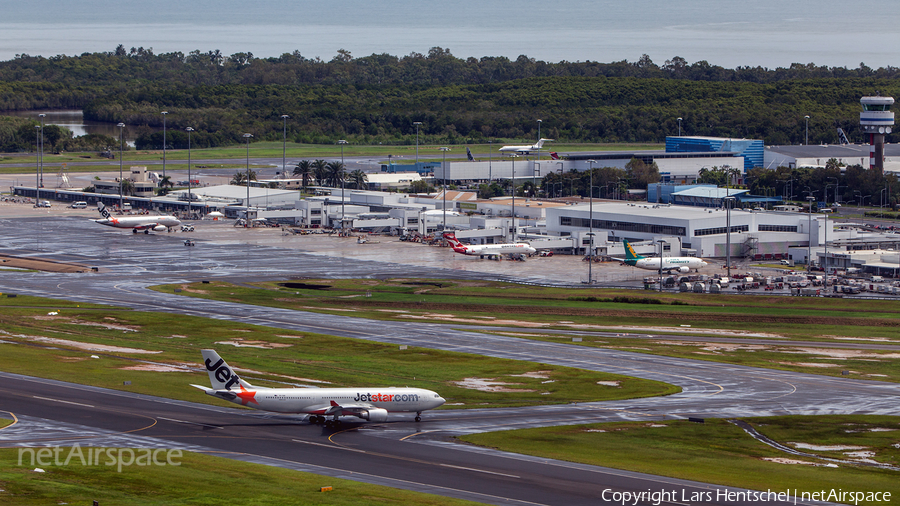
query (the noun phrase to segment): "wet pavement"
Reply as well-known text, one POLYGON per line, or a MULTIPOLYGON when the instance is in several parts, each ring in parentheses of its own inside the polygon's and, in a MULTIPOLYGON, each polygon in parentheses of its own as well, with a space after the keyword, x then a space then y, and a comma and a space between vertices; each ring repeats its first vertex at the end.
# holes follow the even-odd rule
MULTIPOLYGON (((197 299, 186 305, 183 297, 146 290, 148 285, 218 279, 240 282, 290 278, 365 278, 400 277, 513 280, 578 286, 587 266, 577 257, 556 256, 519 262, 495 262, 457 255, 446 249, 379 238, 366 245, 353 240, 322 236, 284 236, 279 229, 240 229, 227 222, 198 222, 194 233, 136 234, 91 223, 87 214, 27 210, 31 217, 12 217, 0 207, 0 254, 76 262, 100 271, 75 274, 32 272, 0 272, 0 292, 27 294, 109 304, 174 314, 185 314, 391 343, 434 348, 626 374, 680 385, 682 393, 665 397, 621 401, 502 409, 444 410, 428 412, 422 425, 403 419, 335 434, 323 434, 320 428, 269 415, 237 414, 254 422, 236 422, 229 434, 241 435, 249 431, 272 435, 271 440, 250 444, 240 438, 211 439, 192 431, 190 423, 163 425, 145 435, 244 454, 241 458, 282 459, 296 463, 308 461, 309 455, 342 469, 410 482, 409 488, 422 487, 452 496, 462 487, 486 502, 531 501, 549 504, 595 504, 598 483, 621 486, 623 473, 593 468, 580 476, 562 463, 463 447, 446 441, 446 435, 527 427, 623 420, 653 420, 677 418, 846 413, 900 414, 898 384, 828 377, 529 340, 458 330, 455 326, 415 322, 386 322, 197 299), (358 453, 338 457, 324 450, 313 451, 303 445, 325 445, 332 449, 335 443, 358 453), (444 468, 422 472, 422 460, 444 468), (188 249, 181 244, 188 236, 198 245, 188 249), (560 473, 575 481, 554 482, 560 473), (510 477, 530 476, 530 484, 510 477), (420 444, 398 445, 399 440, 420 444)), ((120 419, 98 420, 91 409, 70 406, 61 411, 51 402, 22 401, 18 393, 23 388, 35 388, 29 380, 9 376, 1 389, 4 409, 27 414, 42 431, 54 420, 116 431, 138 423, 137 416, 123 411, 120 419)), ((224 411, 168 401, 140 400, 166 404, 167 408, 134 405, 134 411, 165 417, 165 410, 175 410, 166 418, 213 426, 224 411)), ((635 284, 645 275, 617 265, 594 267, 612 283, 635 284)), ((109 393, 79 387, 85 406, 122 405, 123 399, 108 400, 109 393)), ((645 476, 631 484, 637 491, 673 481, 645 476)), ((71 395, 72 386, 57 385, 45 397, 71 395)), ((60 426, 61 440, 72 430, 60 426)))

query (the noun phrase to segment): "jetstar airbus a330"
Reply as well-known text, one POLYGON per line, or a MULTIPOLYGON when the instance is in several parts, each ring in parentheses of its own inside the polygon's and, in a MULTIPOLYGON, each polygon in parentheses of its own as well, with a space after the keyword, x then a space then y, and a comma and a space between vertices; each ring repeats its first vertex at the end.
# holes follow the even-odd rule
POLYGON ((113 217, 109 211, 102 202, 98 202, 98 211, 104 219, 91 220, 98 224, 120 228, 130 228, 135 233, 142 229, 146 235, 151 230, 159 232, 166 231, 181 225, 181 221, 171 215, 143 215, 133 216, 113 217))
POLYGON ((446 232, 442 235, 450 244, 454 251, 461 254, 473 256, 479 256, 482 258, 494 256, 497 257, 504 255, 519 255, 517 254, 531 255, 537 252, 535 248, 526 243, 508 243, 498 244, 468 245, 461 243, 452 232, 446 232))
POLYGON ((416 412, 415 421, 421 421, 421 411, 433 409, 445 404, 445 400, 433 391, 416 388, 367 388, 275 388, 255 387, 239 377, 234 371, 214 350, 206 349, 200 351, 213 388, 196 385, 190 385, 212 396, 259 410, 290 414, 308 414, 310 423, 324 423, 327 428, 340 425, 340 416, 353 416, 365 421, 382 422, 387 421, 388 413, 399 412, 416 412))

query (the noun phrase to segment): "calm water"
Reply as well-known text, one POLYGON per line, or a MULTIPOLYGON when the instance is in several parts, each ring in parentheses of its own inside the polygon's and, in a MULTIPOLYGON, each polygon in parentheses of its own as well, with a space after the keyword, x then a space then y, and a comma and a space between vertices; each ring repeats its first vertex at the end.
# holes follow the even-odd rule
POLYGON ((0 24, 0 60, 9 60, 19 53, 48 56, 114 50, 116 46, 153 48, 156 53, 220 50, 226 55, 248 51, 261 58, 299 50, 304 56, 331 59, 341 47, 358 57, 376 53, 404 55, 440 45, 459 57, 506 56, 514 59, 521 54, 547 61, 636 61, 644 52, 660 65, 675 55, 692 62, 701 60, 731 68, 744 65, 770 67, 787 66, 795 62, 856 68, 861 61, 872 67, 900 65, 895 48, 900 46, 895 1, 873 0, 860 4, 841 0, 724 0, 536 1, 461 0, 440 2, 400 0, 390 2, 298 0, 271 0, 267 2, 239 2, 235 0, 157 0, 145 3, 104 0, 33 0, 29 2, 4 2, 0 24))
MULTIPOLYGON (((62 126, 71 130, 76 137, 88 134, 101 134, 110 136, 118 139, 120 133, 116 123, 112 123, 84 120, 82 110, 42 110, 40 111, 3 111, 2 115, 25 117, 40 121, 38 114, 45 114, 44 123, 62 126)), ((134 139, 137 135, 137 127, 126 125, 124 129, 124 136, 127 146, 134 146, 134 139)))

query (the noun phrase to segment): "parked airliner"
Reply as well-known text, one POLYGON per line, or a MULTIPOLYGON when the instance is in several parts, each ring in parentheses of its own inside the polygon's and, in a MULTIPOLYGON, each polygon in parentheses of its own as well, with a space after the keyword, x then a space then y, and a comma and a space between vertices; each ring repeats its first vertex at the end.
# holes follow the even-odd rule
POLYGON ((535 253, 536 249, 526 243, 508 243, 498 244, 468 245, 461 243, 452 232, 446 232, 442 235, 450 244, 456 253, 473 256, 479 256, 483 259, 486 256, 516 255, 521 254, 530 255, 535 253))
POLYGON ((308 414, 310 423, 324 423, 327 428, 341 425, 340 416, 353 416, 365 421, 382 422, 387 421, 388 413, 399 412, 416 412, 415 421, 421 421, 421 411, 437 408, 445 403, 445 399, 433 391, 418 388, 372 387, 350 388, 275 388, 255 387, 238 376, 234 371, 213 349, 201 349, 205 367, 208 372, 212 388, 191 384, 209 395, 241 405, 269 412, 308 414))
POLYGON ((541 138, 536 144, 532 145, 512 145, 504 146, 499 149, 500 152, 512 152, 520 154, 530 154, 531 152, 535 152, 542 148, 544 141, 553 141, 553 139, 547 139, 541 138))
POLYGON ((109 211, 102 202, 98 202, 98 211, 104 219, 91 220, 97 223, 103 225, 119 228, 130 228, 135 233, 142 229, 146 235, 151 230, 159 232, 166 231, 181 225, 181 221, 170 215, 141 215, 133 216, 113 217, 109 211))
POLYGON ((701 259, 696 257, 673 257, 649 258, 636 254, 633 248, 627 240, 623 240, 626 254, 626 258, 623 260, 625 264, 637 267, 643 269, 657 271, 661 270, 670 272, 675 271, 682 273, 687 273, 692 269, 697 270, 707 265, 707 263, 701 259))

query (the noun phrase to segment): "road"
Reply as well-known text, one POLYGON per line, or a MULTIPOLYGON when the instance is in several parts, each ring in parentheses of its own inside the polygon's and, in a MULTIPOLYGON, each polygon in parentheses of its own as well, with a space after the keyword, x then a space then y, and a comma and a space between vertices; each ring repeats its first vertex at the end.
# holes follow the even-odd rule
MULTIPOLYGON (((494 430, 609 421, 836 413, 900 414, 896 401, 900 385, 770 370, 489 335, 436 324, 412 322, 386 322, 197 299, 186 305, 180 296, 146 290, 149 285, 213 279, 252 281, 300 276, 361 278, 414 277, 471 279, 485 277, 484 273, 332 256, 239 241, 207 242, 184 251, 178 234, 134 235, 76 219, 2 218, 2 253, 78 262, 99 268, 98 274, 5 273, 0 278, 0 291, 116 305, 171 314, 187 314, 294 330, 471 353, 618 373, 677 384, 684 390, 679 394, 660 398, 522 408, 430 411, 419 424, 401 416, 383 424, 370 424, 332 433, 297 419, 142 396, 3 373, 0 385, 0 409, 15 413, 22 421, 0 432, 0 445, 36 445, 88 440, 93 444, 113 446, 171 445, 334 476, 471 499, 492 504, 597 504, 603 490, 710 490, 707 485, 468 447, 453 442, 448 436, 494 430)), ((516 279, 512 276, 487 275, 499 279, 516 279)))

